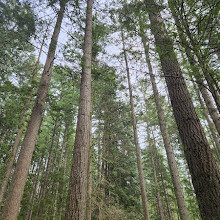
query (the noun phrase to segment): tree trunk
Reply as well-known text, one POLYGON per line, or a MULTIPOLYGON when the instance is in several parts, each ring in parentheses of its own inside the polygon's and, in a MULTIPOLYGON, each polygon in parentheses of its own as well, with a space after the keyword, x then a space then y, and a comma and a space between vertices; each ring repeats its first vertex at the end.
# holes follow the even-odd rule
POLYGON ((140 186, 142 203, 144 214, 144 218, 145 220, 149 220, 150 219, 147 201, 146 189, 143 170, 141 159, 141 152, 138 138, 137 125, 134 107, 133 96, 132 92, 132 88, 130 80, 130 74, 128 65, 127 54, 126 54, 124 38, 123 31, 121 32, 122 36, 123 50, 126 67, 127 76, 129 91, 130 98, 130 102, 132 117, 133 130, 134 134, 134 139, 136 150, 136 154, 137 162, 139 177, 140 186))
POLYGON ((142 40, 145 51, 146 60, 148 67, 150 78, 153 90, 153 92, 156 104, 157 112, 159 123, 164 145, 166 151, 169 167, 175 194, 177 201, 179 212, 182 220, 189 220, 189 214, 186 205, 180 179, 179 177, 177 165, 173 149, 171 145, 170 139, 163 109, 162 104, 158 90, 152 68, 149 55, 149 47, 147 47, 146 43, 146 39, 144 35, 142 35, 142 40))
POLYGON ((78 117, 75 140, 73 157, 73 161, 71 170, 69 188, 67 200, 66 210, 65 217, 66 220, 84 220, 86 216, 86 201, 87 183, 88 165, 88 161, 90 142, 90 127, 91 89, 91 69, 92 47, 92 10, 93 0, 87 0, 86 25, 85 31, 84 48, 84 56, 85 58, 83 67, 81 83, 80 88, 80 97, 79 104, 78 117))
MULTIPOLYGON (((7 166, 5 173, 5 175, 3 181, 1 185, 0 194, 0 207, 4 196, 8 182, 12 169, 13 165, 18 149, 19 145, 22 135, 24 128, 24 124, 26 120, 27 112, 30 106, 30 104, 33 92, 33 87, 31 82, 31 87, 32 87, 30 92, 25 103, 23 112, 22 113, 22 117, 20 123, 20 127, 16 135, 15 141, 13 146, 11 154, 8 161, 7 166)), ((34 72, 33 70, 32 82, 36 80, 39 64, 40 59, 46 35, 45 34, 40 48, 38 58, 35 67, 34 72)))
POLYGON ((211 134, 212 137, 217 148, 217 150, 220 157, 220 145, 219 138, 217 136, 214 128, 211 121, 210 120, 207 112, 203 102, 201 98, 198 89, 197 91, 197 95, 203 112, 203 114, 205 117, 207 121, 211 134))
POLYGON ((158 49, 159 56, 161 61, 162 69, 164 73, 166 82, 171 100, 172 105, 175 118, 181 138, 183 143, 185 156, 190 170, 195 191, 199 205, 201 214, 203 219, 209 219, 218 218, 220 215, 220 174, 217 166, 199 120, 194 107, 180 68, 179 64, 175 55, 172 41, 169 37, 164 25, 163 20, 161 16, 154 0, 145 0, 146 6, 150 19, 152 32, 155 38, 155 43, 158 49))
POLYGON ((37 175, 35 180, 33 189, 30 199, 30 210, 28 210, 26 218, 26 220, 31 220, 32 218, 33 209, 35 197, 37 189, 37 185, 39 180, 41 170, 43 163, 43 154, 42 154, 39 165, 37 175))
POLYGON ((156 192, 158 208, 160 216, 160 220, 165 220, 165 218, 162 202, 160 193, 159 188, 157 176, 156 168, 154 160, 155 159, 153 155, 153 148, 151 139, 150 134, 150 129, 148 123, 147 126, 147 139, 149 146, 150 153, 150 157, 152 165, 153 174, 154 180, 154 186, 156 190, 156 192))
POLYGON ((15 171, 13 177, 7 200, 3 212, 3 220, 15 220, 17 217, 24 190, 25 185, 35 145, 38 136, 38 132, 40 127, 46 99, 50 80, 56 47, 62 21, 64 13, 65 6, 64 1, 62 1, 56 24, 51 41, 47 58, 44 68, 37 94, 37 97, 32 112, 23 143, 20 153, 15 171))
POLYGON ((46 194, 47 189, 48 181, 49 174, 51 170, 51 161, 53 152, 54 144, 56 136, 57 125, 59 117, 57 116, 56 120, 55 121, 53 131, 51 143, 50 150, 49 152, 47 164, 45 173, 44 182, 42 187, 40 191, 40 195, 39 198, 40 202, 38 210, 38 217, 41 218, 43 218, 42 217, 44 210, 43 211, 44 205, 44 201, 46 194))

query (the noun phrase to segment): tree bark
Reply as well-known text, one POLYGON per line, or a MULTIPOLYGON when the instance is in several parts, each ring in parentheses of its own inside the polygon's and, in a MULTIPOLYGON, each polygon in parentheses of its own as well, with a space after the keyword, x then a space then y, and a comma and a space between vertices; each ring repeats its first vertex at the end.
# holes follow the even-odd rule
POLYGON ((184 194, 181 186, 181 182, 179 177, 177 165, 173 149, 171 145, 170 139, 163 109, 162 104, 158 90, 152 68, 149 55, 149 48, 146 44, 146 38, 142 33, 142 40, 145 51, 146 62, 147 62, 150 78, 153 90, 154 97, 155 99, 157 112, 159 123, 164 145, 166 151, 169 167, 175 194, 177 201, 179 212, 182 220, 189 220, 189 214, 186 205, 184 197, 184 194))
POLYGON ((150 134, 150 129, 148 123, 147 125, 147 139, 149 146, 150 153, 150 157, 152 165, 153 174, 154 180, 154 186, 156 190, 157 203, 160 216, 160 220, 165 220, 165 218, 162 202, 160 193, 158 183, 156 168, 154 160, 155 160, 154 156, 153 155, 153 148, 151 139, 150 134))
POLYGON ((139 177, 139 182, 140 186, 142 203, 144 214, 144 218, 145 220, 149 220, 150 219, 147 201, 146 187, 145 184, 143 169, 141 159, 141 152, 138 138, 137 125, 135 113, 133 98, 132 89, 130 78, 130 74, 128 65, 127 54, 126 54, 124 38, 123 31, 121 33, 122 35, 123 51, 126 67, 127 76, 129 91, 130 98, 130 102, 132 117, 133 131, 134 135, 134 139, 136 150, 136 154, 137 162, 139 177))
MULTIPOLYGON (((31 82, 31 87, 32 87, 30 92, 25 103, 23 112, 22 113, 22 117, 20 123, 20 127, 16 135, 15 141, 13 146, 11 154, 8 161, 7 166, 5 173, 5 175, 3 181, 1 185, 0 194, 0 207, 3 199, 6 189, 6 187, 8 183, 9 177, 10 177, 13 165, 18 149, 22 135, 24 128, 24 124, 26 120, 27 112, 30 106, 30 104, 33 92, 33 87, 31 82)), ((40 59, 43 48, 44 43, 46 36, 45 34, 39 51, 39 52, 37 61, 35 67, 34 72, 33 70, 32 82, 36 80, 39 64, 40 59)))
POLYGON ((70 177, 69 189, 68 193, 66 209, 65 218, 67 220, 84 220, 86 216, 86 201, 87 183, 88 165, 88 161, 90 142, 90 128, 91 88, 91 71, 92 49, 92 10, 93 0, 87 0, 86 25, 85 31, 84 48, 84 56, 85 58, 83 67, 81 83, 80 88, 80 96, 79 105, 77 126, 76 130, 76 134, 74 147, 73 160, 70 177))
POLYGON ((49 174, 51 170, 51 162, 52 156, 54 145, 55 140, 56 136, 57 125, 59 117, 57 116, 56 120, 55 121, 52 136, 51 144, 49 153, 48 158, 45 174, 44 181, 43 185, 40 191, 40 195, 39 198, 40 202, 38 210, 38 217, 41 218, 44 211, 43 209, 44 207, 44 201, 46 194, 47 189, 48 181, 49 174))
POLYGON ((190 171, 201 214, 203 219, 212 219, 220 217, 220 174, 207 140, 194 107, 180 68, 178 61, 174 52, 173 43, 169 37, 158 8, 154 0, 145 0, 146 6, 150 19, 152 32, 155 38, 155 43, 157 47, 161 63, 172 104, 174 114, 182 142, 184 147, 184 151, 190 171))
POLYGON ((23 194, 26 181, 36 141, 38 136, 38 132, 40 127, 46 99, 50 80, 56 47, 62 21, 64 13, 65 5, 64 1, 62 1, 56 24, 51 40, 46 62, 44 68, 37 94, 37 97, 32 112, 25 136, 20 153, 15 171, 13 177, 9 192, 3 212, 3 220, 15 220, 18 214, 21 201, 23 194))

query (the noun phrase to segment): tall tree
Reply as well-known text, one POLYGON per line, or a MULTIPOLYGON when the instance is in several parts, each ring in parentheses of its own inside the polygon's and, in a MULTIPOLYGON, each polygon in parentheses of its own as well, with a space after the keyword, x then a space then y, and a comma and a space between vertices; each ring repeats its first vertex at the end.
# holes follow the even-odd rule
POLYGON ((133 95, 133 94, 130 77, 130 73, 129 69, 127 56, 126 52, 124 34, 122 29, 121 35, 122 35, 123 50, 124 58, 126 66, 127 77, 129 90, 130 104, 131 108, 132 120, 134 136, 134 140, 136 149, 137 165, 138 166, 139 178, 141 194, 142 203, 144 214, 144 216, 145 220, 149 220, 150 219, 147 201, 146 188, 143 170, 141 158, 141 151, 138 138, 137 124, 134 106, 133 95))
POLYGON ((154 0, 145 0, 146 9, 149 15, 151 26, 151 30, 155 39, 155 43, 157 48, 169 93, 175 118, 183 145, 186 159, 190 170, 195 191, 199 205, 202 218, 207 219, 218 218, 220 215, 220 174, 206 138, 192 102, 190 95, 188 91, 176 56, 174 51, 172 39, 169 36, 167 32, 160 13, 160 9, 154 0))
POLYGON ((8 220, 12 220, 16 219, 18 214, 21 201, 23 194, 26 181, 34 149, 35 149, 35 145, 38 135, 38 131, 40 127, 43 113, 49 85, 55 53, 58 37, 60 32, 61 24, 63 19, 66 2, 61 0, 60 3, 60 9, 58 13, 58 17, 51 40, 47 57, 43 72, 39 86, 35 102, 25 136, 19 156, 16 168, 13 177, 9 192, 3 212, 3 219, 8 220))
POLYGON ((90 137, 90 132, 91 128, 90 124, 91 102, 91 81, 92 41, 92 12, 93 0, 87 0, 86 23, 84 42, 84 51, 83 49, 84 60, 82 74, 80 89, 80 94, 78 116, 74 148, 72 166, 71 170, 69 188, 66 207, 65 218, 66 220, 70 220, 85 219, 86 211, 86 197, 87 187, 88 161, 89 157, 90 137))

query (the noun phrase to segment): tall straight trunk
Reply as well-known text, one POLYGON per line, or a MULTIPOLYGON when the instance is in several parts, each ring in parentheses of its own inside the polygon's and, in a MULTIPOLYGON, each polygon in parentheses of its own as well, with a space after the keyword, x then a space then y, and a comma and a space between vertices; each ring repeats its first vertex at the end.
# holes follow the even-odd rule
POLYGON ((45 174, 44 181, 43 185, 41 189, 39 198, 40 202, 38 210, 38 217, 41 218, 44 211, 43 209, 44 207, 44 201, 46 194, 48 182, 49 174, 51 170, 51 162, 53 151, 55 139, 56 137, 57 125, 59 117, 57 115, 56 121, 55 119, 54 126, 52 136, 51 144, 49 153, 48 158, 45 174))
POLYGON ((143 169, 141 159, 141 152, 138 138, 137 125, 135 112, 133 99, 132 88, 130 78, 130 74, 128 64, 127 56, 125 46, 123 30, 121 33, 122 35, 123 51, 126 67, 127 76, 129 91, 130 98, 130 102, 132 117, 133 131, 134 135, 134 139, 136 150, 137 165, 138 167, 139 179, 141 194, 142 203, 144 214, 144 218, 145 220, 149 220, 150 219, 147 201, 146 187, 145 184, 143 169))
POLYGON ((154 186, 156 190, 157 203, 160 216, 160 220, 165 220, 165 218, 162 202, 160 193, 159 188, 157 176, 157 173, 155 163, 155 158, 153 154, 153 148, 151 139, 150 134, 150 129, 148 123, 147 126, 147 140, 149 145, 150 155, 151 162, 152 166, 154 181, 154 186))
POLYGON ((168 214, 169 218, 169 220, 173 220, 173 217, 170 205, 169 198, 167 190, 167 188, 166 184, 164 180, 163 174, 160 166, 160 175, 162 183, 163 190, 164 192, 165 198, 167 209, 168 214))
POLYGON ((33 209, 35 198, 36 193, 37 189, 37 185, 39 180, 40 175, 42 166, 43 164, 43 154, 42 154, 39 165, 37 173, 34 184, 30 199, 30 211, 29 209, 26 216, 26 220, 31 220, 32 218, 33 209))
MULTIPOLYGON (((67 137, 67 128, 66 126, 64 133, 64 137, 61 149, 61 152, 58 164, 58 168, 54 162, 54 167, 56 167, 58 173, 59 173, 62 165, 63 158, 63 154, 65 150, 66 143, 67 137)), ((53 215, 52 219, 55 220, 56 218, 57 206, 58 198, 58 194, 60 181, 59 177, 56 181, 55 186, 55 196, 54 196, 55 198, 53 206, 53 215)), ((59 157, 57 156, 58 152, 56 152, 56 157, 59 157)))
MULTIPOLYGON (((67 162, 68 158, 69 144, 69 137, 68 135, 65 143, 65 152, 63 166, 63 179, 66 179, 67 162)), ((62 218, 64 206, 63 203, 64 200, 63 199, 65 187, 64 183, 61 187, 59 196, 60 206, 58 212, 58 219, 61 220, 62 218)))
POLYGON ((81 81, 80 90, 80 97, 79 104, 78 117, 75 140, 73 157, 73 161, 71 170, 69 188, 66 207, 65 220, 84 220, 86 216, 86 202, 87 182, 88 166, 88 162, 90 142, 90 127, 91 89, 91 71, 92 49, 92 10, 93 0, 87 0, 86 25, 85 31, 84 48, 84 61, 81 81))
POLYGON ((158 8, 154 0, 145 0, 146 6, 150 19, 152 32, 155 38, 155 42, 159 55, 170 97, 173 109, 174 115, 182 141, 185 155, 190 171, 201 214, 203 219, 209 219, 218 218, 220 215, 220 174, 207 140, 194 107, 180 68, 177 58, 175 54, 172 41, 169 37, 158 8))
POLYGON ((57 20, 51 40, 47 57, 42 76, 40 82, 35 103, 32 112, 28 125, 27 129, 19 156, 17 164, 13 177, 9 192, 3 212, 3 220, 15 220, 17 217, 24 190, 25 185, 32 157, 38 135, 38 133, 41 123, 46 99, 50 80, 56 47, 62 21, 64 13, 65 5, 64 1, 61 1, 60 6, 61 6, 59 11, 57 20))
POLYGON ((173 149, 171 145, 170 138, 168 131, 167 123, 166 123, 164 111, 162 105, 161 99, 159 94, 152 68, 149 55, 149 46, 146 45, 146 38, 143 34, 142 36, 142 40, 145 51, 146 62, 147 62, 150 78, 153 90, 154 97, 155 99, 157 112, 160 128, 167 157, 171 176, 175 194, 177 201, 179 212, 182 220, 189 220, 189 214, 186 205, 180 179, 176 161, 173 149))
MULTIPOLYGON (((6 189, 6 187, 8 183, 9 177, 10 177, 13 165, 18 149, 19 145, 22 135, 24 128, 24 124, 26 120, 27 112, 30 106, 30 104, 33 92, 33 85, 29 93, 24 106, 24 110, 23 110, 21 119, 20 123, 20 127, 16 135, 15 141, 13 146, 11 154, 8 161, 7 166, 5 173, 4 178, 1 185, 0 192, 0 207, 3 199, 6 189)), ((39 64, 40 59, 43 48, 44 43, 45 41, 46 35, 44 35, 43 39, 39 52, 37 61, 35 67, 34 72, 33 70, 32 82, 36 80, 39 64)))

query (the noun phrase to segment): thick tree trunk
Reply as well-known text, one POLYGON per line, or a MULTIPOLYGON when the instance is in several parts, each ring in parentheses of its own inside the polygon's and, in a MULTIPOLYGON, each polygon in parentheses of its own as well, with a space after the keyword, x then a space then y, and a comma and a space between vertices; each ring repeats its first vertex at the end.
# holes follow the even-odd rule
POLYGON ((54 145, 54 143, 56 136, 57 125, 58 121, 58 116, 55 121, 53 131, 51 143, 50 150, 49 152, 47 164, 45 173, 44 182, 40 192, 40 196, 39 198, 40 202, 38 210, 38 217, 41 218, 44 211, 43 209, 44 207, 44 201, 46 194, 48 181, 50 170, 51 172, 51 162, 54 145))
POLYGON ((170 39, 166 30, 161 16, 154 0, 145 0, 146 6, 150 19, 152 32, 155 38, 155 43, 158 49, 159 56, 161 61, 162 69, 164 73, 166 82, 171 100, 172 105, 175 118, 181 138, 183 143, 185 156, 190 170, 195 191, 199 205, 201 214, 203 219, 212 219, 220 217, 220 174, 217 166, 199 120, 194 107, 180 68, 178 61, 174 52, 172 40, 170 39))
POLYGON ((58 16, 56 24, 51 41, 43 73, 41 79, 37 94, 37 97, 32 112, 25 136, 20 153, 15 171, 13 177, 7 200, 3 212, 3 220, 15 220, 18 214, 21 201, 23 194, 26 181, 36 141, 38 136, 38 132, 40 127, 46 99, 50 80, 56 47, 62 21, 64 13, 65 5, 62 0, 60 11, 58 12, 58 16))
MULTIPOLYGON (((15 141, 13 146, 11 154, 8 161, 7 166, 5 173, 5 175, 3 181, 1 185, 0 194, 0 207, 3 199, 6 189, 6 187, 8 183, 9 177, 10 177, 13 165, 18 149, 19 145, 22 135, 24 128, 24 124, 26 120, 27 112, 30 106, 30 104, 33 92, 33 88, 31 88, 31 90, 29 94, 25 103, 23 112, 22 113, 22 117, 20 123, 20 127, 16 135, 15 141)), ((38 58, 36 63, 34 71, 33 70, 32 82, 36 80, 37 76, 38 69, 39 67, 39 63, 43 47, 46 36, 45 34, 39 52, 38 58)), ((32 83, 31 84, 32 86, 32 83)))
POLYGON ((73 162, 71 170, 69 188, 67 200, 66 210, 65 217, 66 220, 84 220, 86 216, 86 202, 87 182, 88 166, 88 162, 90 142, 90 128, 91 88, 91 75, 92 41, 92 10, 93 0, 87 0, 86 25, 85 31, 84 48, 84 57, 85 57, 82 75, 80 90, 80 97, 79 104, 78 117, 75 140, 73 158, 73 162))
POLYGON ((152 68, 149 55, 149 49, 146 44, 146 39, 144 35, 142 35, 142 40, 145 51, 146 60, 148 67, 150 78, 153 90, 154 97, 155 99, 158 118, 161 132, 167 156, 169 167, 175 194, 177 201, 179 212, 182 220, 189 220, 189 214, 186 205, 180 179, 179 177, 177 165, 173 149, 171 145, 170 139, 163 109, 162 104, 158 90, 152 68))
POLYGON ((130 102, 132 117, 133 130, 134 134, 134 139, 136 150, 137 165, 138 167, 139 179, 141 194, 142 203, 144 214, 144 218, 145 220, 149 220, 150 219, 147 201, 146 187, 145 184, 143 169, 141 159, 141 151, 138 138, 137 125, 135 112, 133 99, 132 88, 130 78, 130 74, 128 65, 127 54, 126 54, 124 38, 123 32, 122 31, 122 36, 123 50, 126 67, 127 76, 129 91, 130 98, 130 102))

